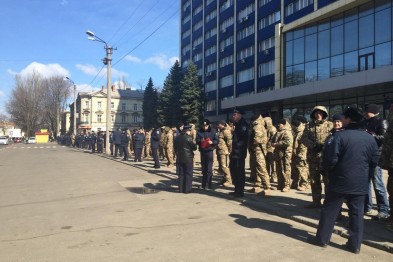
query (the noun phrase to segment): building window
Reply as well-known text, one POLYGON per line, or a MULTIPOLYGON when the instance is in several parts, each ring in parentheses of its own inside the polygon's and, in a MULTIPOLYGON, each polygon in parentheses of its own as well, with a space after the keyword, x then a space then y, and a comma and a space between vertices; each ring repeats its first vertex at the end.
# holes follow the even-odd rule
POLYGON ((216 35, 217 33, 217 28, 215 27, 205 33, 205 40, 206 40, 216 35))
POLYGON ((102 115, 98 114, 100 115, 97 115, 97 122, 100 123, 102 122, 102 115))
POLYGON ((255 79, 254 78, 254 68, 250 68, 241 71, 237 73, 237 83, 240 83, 255 79))
POLYGON ((205 5, 207 6, 211 4, 211 3, 215 1, 216 0, 206 0, 205 5))
POLYGON ((291 15, 296 12, 310 5, 312 5, 314 4, 314 0, 297 0, 289 4, 285 7, 285 16, 287 16, 291 15))
POLYGON ((185 39, 191 35, 191 30, 190 29, 186 30, 184 33, 183 31, 182 38, 183 39, 185 39))
POLYGON ((116 108, 114 106, 114 102, 111 102, 111 109, 112 109, 116 108))
POLYGON ((275 37, 271 37, 269 38, 264 40, 258 43, 258 51, 261 52, 265 51, 266 50, 274 47, 275 45, 275 37))
POLYGON ((227 0, 221 4, 220 7, 220 13, 226 10, 233 5, 233 0, 227 0))
POLYGON ((196 54, 193 56, 193 61, 196 62, 201 60, 202 58, 202 52, 200 52, 196 54))
POLYGON ((249 15, 253 12, 254 12, 255 7, 253 2, 252 4, 249 5, 245 8, 238 12, 238 17, 237 17, 240 22, 244 21, 248 19, 248 15, 249 15))
POLYGON ((88 114, 83 114, 83 118, 85 123, 89 122, 88 121, 88 114))
POLYGON ((122 111, 126 111, 126 103, 122 103, 122 111))
POLYGON ((138 106, 139 105, 135 104, 133 105, 134 111, 138 111, 138 106))
POLYGON ((190 59, 185 59, 187 60, 184 60, 182 64, 182 68, 187 68, 190 62, 190 59))
POLYGON ((187 15, 187 16, 183 18, 183 23, 182 21, 183 25, 190 21, 191 19, 191 15, 187 15))
POLYGON ((206 57, 215 53, 216 53, 217 46, 215 45, 212 46, 206 49, 205 53, 205 57, 206 57))
POLYGON ((237 58, 238 62, 240 60, 242 60, 253 55, 254 53, 254 46, 251 46, 242 50, 238 51, 237 58))
POLYGON ((234 37, 232 36, 229 37, 225 39, 220 42, 220 46, 221 52, 223 52, 227 46, 233 45, 234 41, 234 37))
POLYGON ((222 32, 226 32, 226 30, 229 26, 233 25, 234 22, 234 18, 232 17, 229 18, 223 21, 220 25, 220 29, 222 32))
POLYGON ((186 11, 187 9, 191 4, 191 0, 188 0, 188 1, 184 3, 183 7, 183 11, 186 11))
POLYGON ((98 101, 97 104, 97 108, 100 109, 102 108, 102 104, 101 101, 98 101))
POLYGON ((237 33, 237 40, 241 40, 249 36, 254 34, 254 24, 251 25, 243 29, 237 33))
POLYGON ((194 32, 201 28, 203 25, 203 21, 202 20, 198 22, 193 26, 193 30, 194 32))
POLYGON ((212 20, 217 17, 217 10, 213 10, 213 11, 206 15, 205 17, 205 21, 206 23, 212 20))
POLYGON ((280 21, 280 11, 277 11, 265 17, 260 20, 259 21, 259 30, 260 30, 267 27, 268 26, 280 21))
POLYGON ((200 5, 196 8, 194 9, 193 14, 194 16, 200 13, 203 9, 203 5, 202 4, 200 5))
POLYGON ((259 0, 259 7, 261 7, 273 1, 271 0, 259 0))
POLYGON ((224 67, 228 65, 233 64, 233 55, 232 55, 225 57, 220 60, 220 68, 224 67))
POLYGON ((201 36, 199 37, 193 41, 193 48, 197 48, 195 47, 202 43, 203 39, 203 37, 201 36))
POLYGON ((133 115, 133 123, 138 123, 138 116, 137 115, 133 115))
POLYGON ((190 44, 187 45, 182 48, 182 54, 185 55, 189 50, 190 52, 190 44))
POLYGON ((123 114, 122 117, 122 123, 126 123, 127 121, 127 115, 123 114))
POLYGON ((216 62, 209 64, 205 67, 205 73, 207 74, 216 70, 216 62))
POLYGON ((263 77, 269 75, 274 74, 275 69, 275 65, 274 60, 271 60, 271 61, 264 63, 260 64, 258 67, 258 75, 259 77, 263 77))
POLYGON ((206 104, 206 111, 215 111, 216 109, 216 101, 214 100, 209 100, 211 101, 207 101, 206 104))
POLYGON ((226 76, 221 78, 220 81, 220 88, 223 88, 228 86, 232 86, 233 84, 233 74, 226 76))
POLYGON ((89 101, 85 101, 85 108, 89 108, 89 101))
POLYGON ((208 82, 205 83, 205 92, 208 92, 213 91, 217 89, 217 81, 215 80, 208 82))

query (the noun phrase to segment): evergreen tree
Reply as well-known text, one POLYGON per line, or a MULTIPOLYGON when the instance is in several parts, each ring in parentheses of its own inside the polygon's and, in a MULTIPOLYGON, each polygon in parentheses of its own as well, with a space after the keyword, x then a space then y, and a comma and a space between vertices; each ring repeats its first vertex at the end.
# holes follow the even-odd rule
POLYGON ((192 62, 188 67, 187 71, 181 83, 182 89, 182 94, 179 100, 181 108, 183 122, 187 122, 197 124, 201 122, 203 117, 202 113, 203 111, 203 105, 202 101, 203 97, 202 85, 200 77, 197 74, 197 68, 192 62))
POLYGON ((163 89, 159 97, 158 108, 158 121, 160 125, 171 126, 176 126, 177 123, 182 120, 182 112, 179 100, 181 96, 182 92, 181 87, 181 83, 183 76, 183 74, 178 61, 177 60, 172 67, 164 83, 163 89))
POLYGON ((154 90, 154 85, 152 80, 150 77, 149 80, 144 92, 143 103, 143 125, 145 129, 149 130, 152 128, 157 127, 157 93, 155 89, 154 90))

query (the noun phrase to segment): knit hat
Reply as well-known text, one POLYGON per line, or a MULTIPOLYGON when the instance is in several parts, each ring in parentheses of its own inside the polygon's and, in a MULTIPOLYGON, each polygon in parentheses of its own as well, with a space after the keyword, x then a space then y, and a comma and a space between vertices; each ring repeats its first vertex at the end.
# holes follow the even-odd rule
POLYGON ((225 126, 226 124, 227 123, 223 120, 221 120, 217 122, 217 125, 221 125, 225 126))
POLYGON ((342 114, 338 113, 339 114, 335 114, 332 119, 332 121, 341 121, 342 120, 344 116, 342 114))
POLYGON ((375 104, 368 104, 370 105, 366 105, 365 110, 368 113, 378 114, 379 112, 379 106, 375 104))

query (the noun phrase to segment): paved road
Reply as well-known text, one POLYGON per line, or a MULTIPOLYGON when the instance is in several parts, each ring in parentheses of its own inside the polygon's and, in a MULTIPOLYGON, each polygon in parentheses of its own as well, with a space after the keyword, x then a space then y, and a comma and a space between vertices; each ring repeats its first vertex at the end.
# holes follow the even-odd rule
POLYGON ((0 261, 314 261, 318 260, 331 261, 392 261, 392 254, 363 245, 361 255, 355 255, 342 249, 339 245, 345 243, 346 239, 333 235, 332 246, 325 249, 309 245, 305 240, 308 235, 315 233, 315 229, 293 221, 264 213, 248 207, 224 197, 219 197, 197 190, 192 194, 184 195, 175 192, 175 184, 173 170, 165 169, 150 172, 91 154, 53 144, 30 146, 20 144, 0 149, 0 261), (142 192, 141 187, 160 189, 142 192))

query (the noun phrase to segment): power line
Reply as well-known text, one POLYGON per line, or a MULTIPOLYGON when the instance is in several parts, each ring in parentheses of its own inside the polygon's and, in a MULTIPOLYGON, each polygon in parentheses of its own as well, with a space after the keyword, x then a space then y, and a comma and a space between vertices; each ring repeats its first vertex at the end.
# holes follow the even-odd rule
POLYGON ((168 18, 150 34, 137 45, 130 51, 120 58, 119 60, 112 64, 113 66, 117 64, 124 59, 124 58, 135 50, 151 37, 155 33, 162 27, 172 18, 178 13, 179 9, 178 9, 168 18))
POLYGON ((120 42, 133 28, 149 14, 153 9, 153 8, 157 6, 160 1, 161 0, 159 0, 142 16, 125 34, 124 34, 118 41, 113 44, 113 46, 117 46, 115 45, 120 42))

